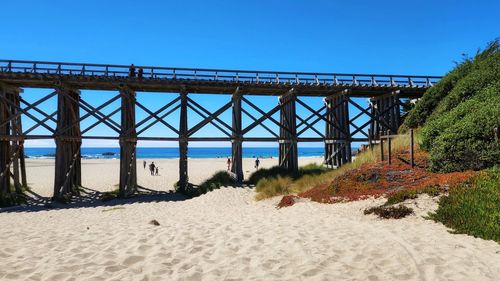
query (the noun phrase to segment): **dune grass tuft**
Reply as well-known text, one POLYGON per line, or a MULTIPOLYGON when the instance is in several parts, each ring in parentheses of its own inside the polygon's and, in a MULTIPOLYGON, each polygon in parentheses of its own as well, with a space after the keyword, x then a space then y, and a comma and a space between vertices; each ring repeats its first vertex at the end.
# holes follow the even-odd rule
POLYGON ((215 173, 210 177, 206 180, 197 187, 189 185, 184 194, 192 198, 196 197, 224 186, 234 185, 234 180, 228 172, 224 171, 219 171, 215 173))
MULTIPOLYGON (((251 178, 250 182, 256 182, 259 187, 256 191, 257 192, 256 199, 260 200, 276 196, 303 192, 317 186, 327 184, 331 182, 336 178, 351 170, 359 168, 362 164, 378 162, 381 154, 379 145, 375 145, 373 149, 362 152, 357 155, 353 162, 348 163, 336 169, 329 169, 321 165, 311 164, 300 168, 298 174, 291 174, 280 167, 275 167, 254 173, 251 178), (288 185, 286 188, 275 188, 285 183, 282 179, 277 179, 278 176, 282 178, 285 177, 289 178, 288 185)), ((410 141, 409 135, 402 135, 391 140, 391 151, 396 152, 404 149, 408 149, 410 141)), ((418 149, 420 139, 418 131, 415 132, 415 143, 416 149, 418 149)), ((385 153, 387 153, 387 145, 385 145, 385 153)))
POLYGON ((289 195, 292 191, 291 186, 293 181, 291 177, 286 177, 279 176, 268 179, 266 178, 260 179, 256 187, 256 200, 260 200, 278 195, 289 195))

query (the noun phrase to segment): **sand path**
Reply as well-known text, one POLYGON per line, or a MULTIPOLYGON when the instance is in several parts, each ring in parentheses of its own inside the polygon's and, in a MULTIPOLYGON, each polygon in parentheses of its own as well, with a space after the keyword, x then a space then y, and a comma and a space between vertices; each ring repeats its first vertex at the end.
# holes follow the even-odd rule
POLYGON ((327 205, 302 201, 292 207, 276 210, 277 198, 259 202, 253 201, 254 191, 246 188, 225 188, 190 200, 175 202, 139 203, 108 207, 80 208, 31 212, 0 213, 0 235, 2 242, 0 249, 0 280, 267 280, 493 280, 500 275, 500 245, 492 241, 487 241, 464 235, 450 235, 444 226, 421 218, 426 212, 436 207, 435 199, 424 196, 410 203, 417 210, 417 214, 400 220, 384 220, 362 214, 362 210, 369 206, 380 204, 381 200, 366 200, 358 202, 327 205), (147 224, 155 218, 161 226, 147 224))

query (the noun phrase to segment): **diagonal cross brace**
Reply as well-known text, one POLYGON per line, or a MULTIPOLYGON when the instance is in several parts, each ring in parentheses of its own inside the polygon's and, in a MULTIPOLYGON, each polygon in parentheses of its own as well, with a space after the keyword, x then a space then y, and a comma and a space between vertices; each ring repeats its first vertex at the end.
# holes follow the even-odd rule
POLYGON ((213 113, 209 115, 203 120, 190 129, 188 131, 188 136, 190 136, 197 132, 198 131, 204 126, 209 123, 210 123, 221 114, 232 106, 232 101, 229 101, 228 103, 223 106, 213 113))
POLYGON ((292 101, 291 99, 287 99, 284 103, 279 104, 272 109, 268 112, 267 113, 263 111, 245 98, 241 97, 242 101, 244 101, 257 111, 263 115, 251 124, 245 128, 242 132, 243 136, 245 134, 254 128, 259 125, 263 125, 260 123, 266 119, 270 120, 281 128, 292 134, 292 132, 285 126, 284 126, 275 120, 275 119, 271 116, 277 112, 290 102, 292 101))
MULTIPOLYGON (((209 118, 201 112, 195 107, 190 103, 187 103, 187 106, 190 108, 205 119, 209 118)), ((232 135, 227 132, 220 126, 216 123, 212 121, 209 121, 211 124, 222 132, 229 137, 232 135)))
MULTIPOLYGON (((113 102, 119 98, 120 98, 120 95, 117 95, 101 105, 96 108, 90 109, 82 107, 81 108, 88 112, 87 113, 76 121, 67 127, 61 128, 58 130, 58 134, 64 133, 65 132, 78 124, 87 118, 92 115, 93 116, 99 120, 99 124, 101 122, 103 123, 118 133, 120 133, 120 130, 115 127, 107 122, 105 120, 110 118, 102 118, 99 116, 95 115, 95 112, 100 112, 100 110, 113 102)), ((73 102, 82 105, 77 101, 75 100, 70 96, 66 94, 62 90, 61 94, 65 95, 67 97, 73 102)), ((82 100, 79 101, 83 102, 82 100)), ((105 114, 100 113, 103 115, 105 114)))
MULTIPOLYGON (((212 114, 211 113, 203 107, 197 103, 189 97, 187 97, 189 103, 190 103, 195 106, 200 110, 204 112, 208 116, 212 114)), ((219 123, 230 131, 233 132, 233 128, 216 116, 215 115, 214 119, 219 122, 219 123)), ((213 122, 210 123, 214 124, 213 122)), ((199 114, 198 111, 197 113, 199 114)))
MULTIPOLYGON (((180 97, 177 97, 159 109, 152 113, 155 115, 150 115, 142 120, 136 124, 135 128, 137 128, 141 126, 151 119, 153 118, 180 100, 180 97)), ((158 120, 162 120, 172 112, 176 110, 171 110, 169 114, 163 115, 158 118, 151 123, 146 126, 146 128, 141 130, 140 132, 142 132, 148 129, 154 125, 160 121, 158 120)), ((130 131, 134 128, 130 128, 125 134, 130 133, 130 131)), ((179 106, 174 108, 176 109, 180 107, 179 106)))

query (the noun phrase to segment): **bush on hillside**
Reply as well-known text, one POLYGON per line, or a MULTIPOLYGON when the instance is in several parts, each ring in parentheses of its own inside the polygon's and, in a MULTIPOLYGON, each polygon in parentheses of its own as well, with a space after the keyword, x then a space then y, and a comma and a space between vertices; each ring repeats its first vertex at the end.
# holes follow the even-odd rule
POLYGON ((404 131, 408 128, 417 128, 424 125, 427 119, 432 113, 439 103, 461 78, 468 74, 471 68, 472 64, 471 60, 466 60, 445 76, 435 85, 426 91, 424 95, 416 104, 412 111, 409 112, 404 120, 402 130, 404 131))
POLYGON ((498 84, 500 80, 500 52, 498 52, 498 46, 497 51, 493 53, 487 52, 490 56, 481 56, 483 59, 477 59, 474 65, 474 69, 467 75, 457 83, 455 87, 451 90, 441 102, 430 117, 429 120, 433 120, 435 118, 439 118, 440 115, 451 110, 467 99, 473 97, 483 89, 493 84, 498 84))
POLYGON ((428 90, 405 119, 402 129, 403 132, 408 128, 416 128, 424 125, 431 115, 436 118, 442 113, 451 109, 467 98, 473 96, 476 92, 485 87, 492 82, 498 81, 500 68, 499 42, 496 40, 489 44, 485 50, 479 53, 472 59, 467 58, 460 64, 446 75, 434 86, 428 90))
POLYGON ((472 169, 475 170, 483 169, 500 163, 500 142, 494 140, 494 128, 500 126, 500 83, 496 83, 483 90, 476 96, 460 104, 455 108, 428 122, 422 131, 422 146, 430 151, 430 157, 429 162, 431 170, 443 172, 460 171, 472 169))

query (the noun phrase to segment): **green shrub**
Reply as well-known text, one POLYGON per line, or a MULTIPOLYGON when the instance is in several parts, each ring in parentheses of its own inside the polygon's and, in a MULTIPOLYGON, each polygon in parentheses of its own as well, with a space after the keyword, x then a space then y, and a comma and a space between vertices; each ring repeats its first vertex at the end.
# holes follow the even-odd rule
POLYGON ((189 197, 193 198, 209 192, 219 188, 223 186, 234 185, 234 180, 228 172, 224 171, 218 171, 198 186, 196 187, 190 184, 183 193, 189 197))
POLYGON ((275 178, 279 176, 286 177, 286 176, 291 177, 296 177, 297 175, 290 171, 280 166, 274 166, 270 168, 263 168, 259 169, 250 175, 250 176, 247 181, 249 183, 255 185, 262 179, 268 179, 275 178))
POLYGON ((466 101, 461 103, 455 108, 428 122, 422 131, 422 146, 430 151, 430 170, 443 172, 460 171, 472 169, 477 170, 486 168, 500 163, 500 142, 494 140, 494 128, 500 126, 500 81, 484 89, 474 97, 466 101))
POLYGON ((458 187, 451 189, 449 195, 441 198, 439 202, 439 206, 435 213, 428 215, 432 219, 442 223, 448 227, 454 229, 453 233, 467 234, 485 239, 490 239, 500 243, 500 167, 496 166, 487 170, 481 175, 476 177, 468 184, 464 184, 458 187))
POLYGON ((427 194, 430 196, 435 196, 439 195, 440 191, 439 188, 433 186, 429 186, 422 189, 417 189, 405 190, 397 192, 392 194, 388 197, 386 203, 383 205, 387 206, 392 205, 403 202, 410 199, 414 199, 418 197, 419 194, 427 194))
POLYGON ((381 218, 389 219, 390 218, 399 219, 407 216, 413 213, 413 209, 402 205, 398 205, 400 206, 379 206, 366 209, 364 212, 365 215, 371 214, 375 214, 381 218))
POLYGON ((479 53, 472 59, 467 58, 454 69, 444 76, 437 84, 430 88, 418 102, 415 107, 408 115, 405 119, 402 128, 403 131, 408 128, 416 128, 424 125, 429 119, 440 116, 440 114, 451 109, 469 97, 473 96, 476 92, 494 82, 499 80, 500 63, 499 44, 498 39, 488 44, 485 50, 479 53))
POLYGON ((471 60, 466 60, 451 71, 436 84, 425 92, 423 96, 416 104, 412 111, 409 112, 404 121, 403 127, 408 128, 417 128, 423 126, 428 118, 441 101, 462 77, 468 74, 471 68, 472 64, 471 60))
POLYGON ((12 183, 7 189, 5 193, 4 192, 0 192, 0 207, 7 207, 14 206, 26 203, 27 201, 28 196, 26 195, 26 191, 29 190, 29 187, 22 187, 19 189, 17 191, 15 187, 12 183))
POLYGON ((455 86, 438 105, 430 117, 429 120, 439 117, 441 114, 451 110, 464 101, 472 97, 478 93, 483 89, 493 84, 498 84, 500 80, 500 53, 498 51, 485 58, 481 59, 476 59, 473 65, 473 69, 455 85, 455 86))

